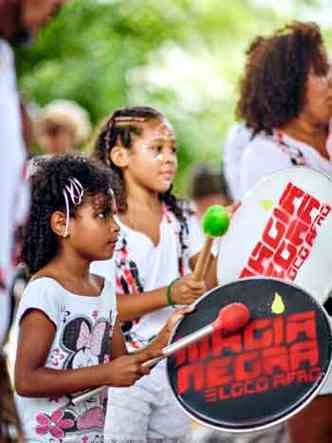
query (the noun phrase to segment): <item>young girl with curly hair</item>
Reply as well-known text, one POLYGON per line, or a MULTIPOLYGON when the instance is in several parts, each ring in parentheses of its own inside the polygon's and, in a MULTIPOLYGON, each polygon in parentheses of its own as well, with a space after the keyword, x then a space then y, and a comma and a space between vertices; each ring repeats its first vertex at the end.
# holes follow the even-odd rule
MULTIPOLYGON (((114 205, 109 172, 84 158, 65 155, 40 161, 32 178, 32 208, 26 231, 23 252, 24 260, 33 276, 25 290, 18 310, 19 336, 15 372, 18 406, 26 435, 26 442, 102 443, 106 401, 105 391, 77 404, 73 401, 75 393, 105 385, 122 387, 130 385, 150 371, 142 367, 142 363, 154 355, 160 355, 161 349, 167 342, 172 324, 168 323, 150 347, 132 355, 127 354, 119 323, 113 284, 90 273, 89 266, 92 261, 106 259, 112 256, 120 229, 114 219, 114 205)), ((172 322, 181 317, 175 312, 172 322)))

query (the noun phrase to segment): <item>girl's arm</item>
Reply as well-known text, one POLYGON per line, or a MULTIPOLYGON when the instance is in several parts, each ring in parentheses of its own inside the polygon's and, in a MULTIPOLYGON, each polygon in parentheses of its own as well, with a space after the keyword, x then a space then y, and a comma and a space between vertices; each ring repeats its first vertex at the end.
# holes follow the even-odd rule
POLYGON ((118 317, 117 318, 115 324, 113 328, 111 340, 111 350, 110 354, 112 359, 128 354, 124 338, 118 317))
POLYGON ((166 298, 167 288, 165 287, 150 291, 142 293, 128 294, 117 294, 117 302, 118 314, 121 321, 130 321, 140 317, 146 314, 165 307, 168 305, 167 296, 166 298))
MULTIPOLYGON (((115 359, 109 363, 102 364, 80 369, 66 369, 58 370, 45 367, 50 348, 55 335, 55 326, 43 312, 36 309, 28 310, 21 320, 17 355, 15 369, 15 381, 16 389, 19 395, 30 397, 40 397, 59 396, 76 392, 87 389, 92 389, 103 385, 116 386, 130 386, 138 379, 149 372, 141 366, 142 362, 153 357, 153 352, 142 355, 124 355, 115 359)), ((115 341, 119 343, 117 331, 115 341)), ((161 354, 155 351, 156 356, 161 354)), ((116 352, 121 353, 121 348, 116 352)))
MULTIPOLYGON (((119 318, 122 321, 130 321, 140 317, 148 313, 168 306, 167 291, 167 287, 141 293, 133 294, 117 294, 117 303, 119 318)), ((204 282, 197 282, 193 280, 192 275, 188 275, 177 280, 172 286, 171 297, 174 304, 184 305, 188 305, 192 303, 201 295, 205 292, 206 288, 204 282)))
POLYGON ((167 346, 174 329, 178 322, 187 314, 193 311, 195 307, 189 306, 185 306, 187 307, 178 308, 174 311, 156 337, 143 349, 139 352, 151 352, 161 353, 163 348, 167 346))

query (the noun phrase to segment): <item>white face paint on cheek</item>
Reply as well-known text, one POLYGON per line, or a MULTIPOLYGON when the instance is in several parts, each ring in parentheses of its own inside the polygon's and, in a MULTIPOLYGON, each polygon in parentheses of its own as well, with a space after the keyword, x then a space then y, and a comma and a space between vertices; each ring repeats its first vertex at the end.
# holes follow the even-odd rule
POLYGON ((149 150, 149 148, 147 144, 145 143, 141 145, 140 146, 139 150, 143 153, 147 153, 149 150))
MULTIPOLYGON (((163 145, 169 143, 171 137, 173 139, 173 133, 168 127, 166 132, 162 126, 161 128, 156 130, 152 132, 149 138, 144 141, 140 146, 140 152, 145 153, 153 153, 153 158, 158 161, 161 162, 165 161, 166 157, 166 154, 157 150, 152 147, 155 145, 163 145)), ((176 153, 175 156, 176 158, 176 153)))

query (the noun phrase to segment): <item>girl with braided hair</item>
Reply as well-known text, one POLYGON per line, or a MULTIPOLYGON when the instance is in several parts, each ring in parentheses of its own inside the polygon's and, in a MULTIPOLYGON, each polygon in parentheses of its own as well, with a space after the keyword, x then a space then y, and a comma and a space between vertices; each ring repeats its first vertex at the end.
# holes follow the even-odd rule
POLYGON ((127 354, 118 319, 113 285, 89 272, 90 261, 111 258, 117 240, 119 229, 114 219, 114 205, 109 172, 84 158, 66 155, 40 160, 32 177, 32 204, 30 217, 26 229, 23 250, 24 260, 33 276, 24 292, 18 311, 19 336, 15 372, 15 381, 17 392, 17 402, 28 442, 66 443, 71 442, 102 443, 106 400, 105 391, 77 404, 73 400, 74 394, 80 391, 101 386, 128 386, 150 371, 142 367, 142 363, 154 356, 158 356, 168 340, 173 323, 182 316, 177 312, 150 346, 134 355, 127 354))
MULTIPOLYGON (((188 205, 177 200, 171 191, 177 168, 177 157, 176 144, 172 128, 161 113, 149 107, 130 107, 115 111, 100 131, 95 143, 94 155, 111 169, 119 184, 117 195, 117 221, 120 226, 120 236, 114 256, 114 263, 108 263, 109 272, 115 272, 118 304, 120 321, 132 322, 129 332, 127 323, 127 344, 133 349, 146 345, 156 335, 171 313, 175 304, 188 305, 195 301, 205 290, 205 281, 195 282, 190 272, 194 265, 203 242, 199 225, 188 205)), ((164 369, 165 362, 161 362, 145 377, 129 389, 110 389, 104 439, 109 442, 183 442, 190 434, 190 422, 176 402, 168 386, 164 369)), ((103 274, 108 271, 104 264, 96 263, 93 271, 103 274)), ((209 286, 216 285, 216 277, 212 271, 207 280, 209 286)))

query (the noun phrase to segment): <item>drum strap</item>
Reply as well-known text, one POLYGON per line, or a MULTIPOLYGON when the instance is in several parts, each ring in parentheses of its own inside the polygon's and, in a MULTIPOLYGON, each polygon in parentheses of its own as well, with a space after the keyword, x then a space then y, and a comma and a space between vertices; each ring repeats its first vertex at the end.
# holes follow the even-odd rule
MULTIPOLYGON (((139 271, 138 267, 134 260, 130 257, 128 249, 127 240, 125 236, 120 234, 120 237, 118 241, 117 250, 114 258, 116 269, 116 292, 121 294, 144 293, 144 286, 139 271)), ((182 276, 186 274, 189 268, 189 230, 186 217, 180 222, 172 212, 163 204, 163 217, 165 217, 167 222, 170 223, 176 236, 177 244, 178 268, 179 275, 182 276)), ((130 330, 133 323, 139 322, 139 318, 131 322, 126 322, 122 324, 122 328, 127 340, 131 341, 134 343, 139 340, 131 336, 130 330)))
POLYGON ((305 166, 306 162, 303 154, 299 148, 285 140, 283 132, 279 130, 275 130, 272 136, 273 140, 277 142, 280 149, 287 154, 290 158, 291 164, 297 166, 305 166))
MULTIPOLYGON (((141 279, 137 265, 129 256, 126 237, 120 234, 119 244, 115 255, 116 273, 116 292, 128 294, 136 292, 144 292, 144 286, 141 279)), ((182 276, 186 274, 189 262, 189 230, 186 218, 180 222, 172 212, 163 204, 163 215, 173 228, 176 235, 177 242, 178 262, 178 267, 179 275, 182 276)))

